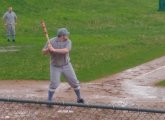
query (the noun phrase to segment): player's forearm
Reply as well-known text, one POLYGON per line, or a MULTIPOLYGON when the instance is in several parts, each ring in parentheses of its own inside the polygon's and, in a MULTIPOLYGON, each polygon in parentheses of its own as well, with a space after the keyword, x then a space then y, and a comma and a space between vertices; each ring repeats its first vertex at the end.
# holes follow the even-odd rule
POLYGON ((6 25, 7 21, 6 23, 6 16, 3 16, 2 20, 3 20, 4 25, 6 25))
POLYGON ((49 54, 49 49, 44 49, 43 48, 42 53, 45 55, 49 54))
POLYGON ((62 54, 66 54, 70 51, 66 48, 62 48, 64 49, 54 49, 53 52, 62 54))
POLYGON ((15 23, 17 23, 17 18, 15 18, 15 23))

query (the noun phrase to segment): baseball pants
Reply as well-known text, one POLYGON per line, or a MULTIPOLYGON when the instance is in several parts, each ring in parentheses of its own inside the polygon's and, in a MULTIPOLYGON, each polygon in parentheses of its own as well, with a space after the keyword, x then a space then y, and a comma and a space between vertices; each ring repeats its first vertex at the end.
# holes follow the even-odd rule
POLYGON ((55 89, 59 86, 60 82, 61 74, 63 74, 70 86, 76 90, 76 89, 80 89, 79 81, 78 81, 75 73, 71 63, 69 63, 66 65, 61 67, 57 67, 52 65, 50 65, 50 80, 49 91, 55 91, 55 89))
POLYGON ((7 27, 7 37, 9 40, 11 36, 12 40, 15 40, 15 25, 13 24, 8 24, 7 27))

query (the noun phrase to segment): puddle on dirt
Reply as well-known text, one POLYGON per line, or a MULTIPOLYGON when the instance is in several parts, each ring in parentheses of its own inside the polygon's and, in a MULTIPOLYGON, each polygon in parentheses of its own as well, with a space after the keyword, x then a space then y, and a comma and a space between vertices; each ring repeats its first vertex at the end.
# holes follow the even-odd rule
POLYGON ((165 73, 164 75, 165 70, 165 66, 161 66, 147 73, 145 73, 137 77, 131 79, 127 79, 124 81, 123 82, 122 87, 123 85, 123 90, 132 96, 133 96, 132 99, 141 99, 145 100, 149 99, 156 100, 161 100, 163 101, 165 93, 165 88, 161 88, 153 86, 152 87, 153 82, 158 80, 161 79, 165 79, 165 73))

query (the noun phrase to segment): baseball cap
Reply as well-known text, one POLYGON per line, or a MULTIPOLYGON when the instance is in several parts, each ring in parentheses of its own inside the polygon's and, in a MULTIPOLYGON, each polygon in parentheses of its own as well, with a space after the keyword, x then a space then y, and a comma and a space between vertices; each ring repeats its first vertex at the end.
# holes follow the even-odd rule
POLYGON ((58 36, 65 35, 69 35, 71 33, 65 28, 60 28, 59 30, 58 28, 57 34, 58 36))

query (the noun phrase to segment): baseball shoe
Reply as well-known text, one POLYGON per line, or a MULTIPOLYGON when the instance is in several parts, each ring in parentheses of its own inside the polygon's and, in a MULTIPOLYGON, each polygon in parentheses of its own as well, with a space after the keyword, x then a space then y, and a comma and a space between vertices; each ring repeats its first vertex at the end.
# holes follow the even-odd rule
POLYGON ((49 103, 47 104, 48 109, 49 108, 53 108, 53 104, 52 106, 50 103, 53 102, 48 100, 49 103))
POLYGON ((77 103, 81 103, 84 104, 85 103, 84 99, 80 98, 82 99, 78 99, 77 102, 77 103))

